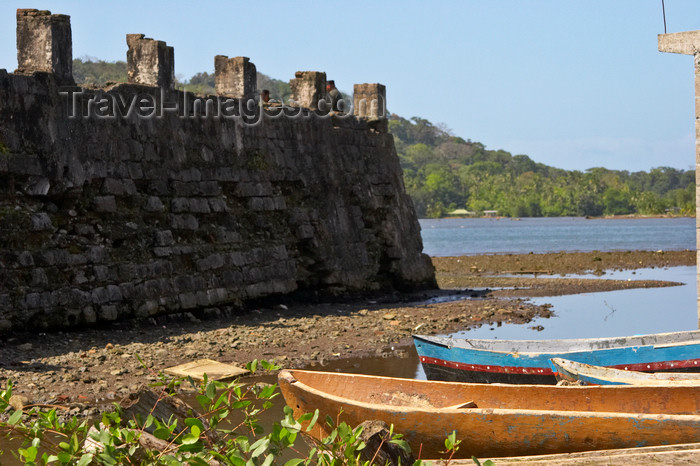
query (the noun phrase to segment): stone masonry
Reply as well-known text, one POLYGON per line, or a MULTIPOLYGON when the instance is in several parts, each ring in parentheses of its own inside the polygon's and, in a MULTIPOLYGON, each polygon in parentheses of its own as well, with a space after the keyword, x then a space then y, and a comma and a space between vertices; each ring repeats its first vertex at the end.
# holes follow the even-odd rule
POLYGON ((173 89, 175 81, 174 76, 174 49, 164 42, 146 38, 144 34, 127 34, 126 39, 128 47, 127 56, 127 72, 130 83, 161 87, 167 89, 173 89))
POLYGON ((299 71, 295 73, 295 78, 289 81, 292 93, 291 97, 299 106, 310 109, 314 111, 318 110, 319 106, 319 102, 326 94, 326 73, 315 71, 299 71))
MULTIPOLYGON (((272 117, 264 114, 254 125, 237 118, 191 116, 188 112, 128 112, 120 116, 102 116, 120 102, 155 101, 162 95, 156 83, 168 87, 172 73, 172 54, 164 43, 129 34, 129 61, 134 83, 93 90, 61 86, 64 76, 54 73, 16 74, 0 71, 0 332, 67 327, 125 318, 245 306, 255 300, 336 296, 357 292, 417 289, 436 286, 431 260, 422 253, 421 231, 410 199, 406 194, 391 134, 371 128, 367 119, 295 113, 296 117, 272 117)), ((176 103, 195 96, 174 90, 169 93, 176 103)))
MULTIPOLYGON (((700 263, 700 214, 700 181, 700 31, 689 31, 685 32, 658 35, 658 51, 665 52, 692 55, 694 58, 695 82, 695 109, 696 117, 695 121, 696 143, 696 152, 695 156, 696 172, 696 240, 698 252, 698 263, 700 263)), ((700 268, 698 268, 697 287, 698 285, 698 324, 700 329, 700 268)))
POLYGON ((250 62, 248 57, 238 57, 230 58, 218 54, 215 58, 215 88, 218 95, 241 99, 252 99, 255 97, 256 85, 256 68, 254 64, 250 62))
POLYGON ((73 84, 72 67, 72 41, 70 21, 69 16, 57 14, 52 15, 49 11, 32 9, 17 9, 17 45, 18 73, 29 74, 36 72, 53 73, 56 80, 61 84, 73 84))

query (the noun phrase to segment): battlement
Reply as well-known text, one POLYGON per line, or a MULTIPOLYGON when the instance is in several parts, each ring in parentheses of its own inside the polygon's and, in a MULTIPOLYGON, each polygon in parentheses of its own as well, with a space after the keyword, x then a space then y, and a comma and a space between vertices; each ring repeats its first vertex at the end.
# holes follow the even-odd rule
POLYGON ((18 73, 0 72, 0 298, 0 333, 69 327, 128 318, 190 312, 214 313, 246 306, 264 300, 317 297, 436 287, 431 259, 422 254, 420 226, 402 180, 401 166, 383 114, 385 88, 377 83, 354 86, 360 114, 331 110, 325 101, 326 73, 316 71, 298 72, 292 82, 295 102, 257 105, 254 64, 246 57, 215 57, 217 96, 199 96, 173 88, 174 50, 165 43, 137 34, 127 34, 129 83, 120 83, 101 90, 72 86, 70 18, 36 10, 18 10, 18 73))
MULTIPOLYGON (((53 14, 48 10, 17 9, 17 38, 18 74, 52 73, 60 85, 74 85, 72 73, 72 40, 70 19, 69 15, 53 14)), ((175 83, 174 60, 174 48, 161 41, 148 38, 143 34, 126 34, 128 83, 173 91, 175 83)), ((234 99, 257 100, 260 90, 256 88, 256 68, 249 58, 241 56, 230 58, 224 55, 217 55, 214 60, 216 93, 220 96, 234 99)), ((291 101, 283 104, 308 109, 318 114, 327 115, 330 110, 330 101, 326 94, 326 73, 319 71, 297 71, 290 83, 292 92, 291 101)), ((381 84, 355 84, 353 102, 345 102, 343 110, 337 114, 344 117, 353 116, 364 119, 386 119, 386 87, 381 84)))

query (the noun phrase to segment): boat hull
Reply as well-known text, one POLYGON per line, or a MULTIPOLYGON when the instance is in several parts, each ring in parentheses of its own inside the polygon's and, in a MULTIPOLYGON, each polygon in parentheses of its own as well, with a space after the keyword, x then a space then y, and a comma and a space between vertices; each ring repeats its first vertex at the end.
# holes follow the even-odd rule
MULTIPOLYGON (((700 441, 700 418, 697 414, 700 402, 700 387, 678 387, 668 388, 627 386, 619 387, 562 387, 517 385, 462 384, 304 371, 282 371, 279 376, 280 388, 288 405, 292 407, 296 416, 319 409, 319 421, 326 417, 355 426, 367 420, 380 420, 394 425, 394 431, 404 435, 415 455, 425 459, 441 457, 445 438, 454 430, 461 443, 456 457, 488 457, 563 453, 580 451, 660 445, 700 441), (455 401, 474 400, 477 408, 451 408, 445 405, 455 401)), ((320 440, 330 434, 331 429, 320 422, 310 431, 313 437, 320 440)))
POLYGON ((662 372, 648 373, 610 368, 590 365, 553 357, 551 364, 556 374, 557 379, 589 385, 700 385, 700 373, 680 372, 662 372))
POLYGON ((521 341, 499 341, 497 349, 492 349, 482 340, 455 339, 439 337, 414 336, 414 343, 421 363, 428 379, 474 383, 504 383, 557 384, 556 376, 549 362, 553 358, 560 358, 593 365, 645 372, 700 372, 700 332, 682 332, 682 335, 666 334, 654 335, 612 339, 570 340, 573 350, 567 350, 566 340, 554 340, 556 348, 548 348, 548 341, 537 342, 523 341, 526 350, 519 350, 521 341), (677 338, 690 338, 686 342, 677 338), (476 341, 474 347, 469 344, 476 341))

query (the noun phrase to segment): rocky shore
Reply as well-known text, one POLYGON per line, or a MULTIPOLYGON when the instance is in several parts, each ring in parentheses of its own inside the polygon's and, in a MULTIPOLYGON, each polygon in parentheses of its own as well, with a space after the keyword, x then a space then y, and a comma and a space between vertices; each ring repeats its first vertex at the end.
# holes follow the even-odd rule
POLYGON ((142 384, 155 381, 158 373, 167 367, 202 358, 242 365, 256 358, 274 361, 284 367, 303 367, 311 364, 322 365, 333 359, 402 353, 409 347, 411 333, 435 334, 502 322, 526 323, 537 317, 548 317, 553 314, 548 305, 535 306, 527 301, 528 296, 548 296, 639 287, 673 286, 673 282, 605 280, 605 270, 695 265, 695 251, 646 252, 633 251, 614 253, 575 253, 471 256, 433 258, 441 290, 410 295, 395 295, 349 302, 311 305, 291 302, 244 312, 217 307, 199 315, 187 314, 174 317, 123 322, 76 331, 4 336, 0 343, 0 385, 11 379, 15 385, 15 392, 24 396, 27 402, 63 404, 75 414, 95 408, 93 402, 111 402, 136 389, 142 384), (592 272, 601 278, 593 280, 565 276, 592 272), (493 291, 488 288, 504 286, 510 289, 493 291), (447 296, 459 298, 442 301, 447 296))

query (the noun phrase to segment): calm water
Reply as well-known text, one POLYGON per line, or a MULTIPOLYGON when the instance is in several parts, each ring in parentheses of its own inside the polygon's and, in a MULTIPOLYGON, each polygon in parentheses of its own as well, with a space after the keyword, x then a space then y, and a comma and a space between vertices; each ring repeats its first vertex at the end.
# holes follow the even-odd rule
POLYGON ((539 253, 565 251, 664 250, 676 250, 695 249, 695 218, 627 219, 591 219, 566 217, 556 218, 488 219, 484 218, 466 219, 428 219, 420 220, 425 253, 432 256, 449 256, 491 253, 539 253))
POLYGON ((681 286, 658 288, 646 288, 539 298, 532 298, 528 301, 537 304, 551 303, 556 317, 538 319, 526 325, 483 326, 477 329, 454 334, 454 336, 468 338, 534 339, 587 338, 668 332, 695 329, 698 324, 697 308, 696 267, 672 267, 631 271, 610 272, 599 278, 606 279, 639 280, 663 280, 685 283, 681 286))

